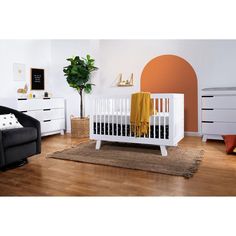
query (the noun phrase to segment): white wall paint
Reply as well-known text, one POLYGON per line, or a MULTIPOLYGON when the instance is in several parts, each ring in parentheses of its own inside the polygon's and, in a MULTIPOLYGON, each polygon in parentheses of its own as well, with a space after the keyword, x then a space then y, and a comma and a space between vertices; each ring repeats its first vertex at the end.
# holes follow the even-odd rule
MULTIPOLYGON (((46 87, 49 91, 51 89, 50 78, 50 73, 49 69, 51 61, 51 44, 50 40, 0 40, 0 86, 0 97, 1 105, 15 106, 16 102, 17 93, 17 89, 24 87, 26 82, 30 90, 30 68, 33 67, 40 68, 44 68, 45 70, 46 87), (13 81, 13 63, 20 63, 25 64, 26 68, 26 77, 25 81, 13 81)), ((44 92, 33 92, 38 95, 44 92)))
MULTIPOLYGON (((100 72, 101 92, 107 94, 128 94, 140 90, 140 79, 143 68, 152 58, 165 54, 175 54, 185 59, 193 66, 198 78, 198 84, 199 94, 202 88, 208 87, 227 86, 236 86, 236 71, 235 67, 236 63, 236 40, 155 40, 101 40, 100 45, 100 65, 101 69, 100 72), (135 87, 120 88, 115 86, 115 79, 119 73, 123 73, 126 79, 133 71, 135 79, 135 87)), ((200 105, 201 100, 199 96, 199 132, 200 130, 200 122, 201 118, 200 105)))
MULTIPOLYGON (((67 64, 65 59, 72 56, 77 55, 84 56, 88 54, 95 58, 99 71, 93 75, 93 81, 96 85, 93 90, 93 94, 128 94, 140 90, 140 79, 141 73, 146 63, 154 57, 165 54, 174 54, 184 58, 192 65, 196 72, 198 78, 199 94, 201 89, 205 87, 230 86, 236 86, 236 72, 235 68, 236 60, 236 40, 0 40, 0 66, 1 70, 0 83, 0 93, 1 105, 5 102, 9 104, 9 100, 15 101, 17 88, 24 86, 25 82, 19 82, 13 81, 13 63, 22 63, 26 65, 26 81, 29 86, 30 71, 30 67, 36 67, 45 68, 46 72, 46 90, 53 92, 54 96, 65 97, 67 106, 67 130, 70 131, 70 115, 79 115, 79 97, 76 91, 69 87, 63 74, 62 68, 67 64), (123 72, 124 78, 128 78, 133 71, 135 78, 135 87, 119 88, 115 86, 117 75, 123 72)), ((201 113, 199 109, 199 129, 200 127, 200 117, 201 113)), ((89 96, 85 96, 88 102, 89 96)), ((86 105, 87 109, 90 106, 86 105)))
MULTIPOLYGON (((52 91, 54 95, 58 97, 64 97, 66 101, 66 123, 67 131, 70 132, 70 115, 79 116, 79 110, 80 98, 78 92, 74 89, 69 86, 64 75, 63 71, 63 67, 69 64, 66 60, 67 58, 78 55, 84 57, 89 53, 96 61, 96 66, 100 67, 99 66, 99 40, 52 40, 51 56, 52 58, 51 70, 52 82, 53 86, 52 91)), ((92 81, 96 84, 99 76, 99 72, 95 72, 93 75, 92 81)), ((100 86, 94 86, 94 93, 99 93, 100 86)), ((88 108, 88 104, 84 106, 88 108)))

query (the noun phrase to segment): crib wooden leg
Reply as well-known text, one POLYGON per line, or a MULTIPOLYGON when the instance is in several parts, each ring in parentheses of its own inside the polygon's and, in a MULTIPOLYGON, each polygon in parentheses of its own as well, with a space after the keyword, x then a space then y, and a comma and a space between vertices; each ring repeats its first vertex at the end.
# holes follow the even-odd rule
POLYGON ((97 140, 96 143, 96 150, 99 150, 101 147, 101 140, 97 140))
POLYGON ((163 156, 167 156, 167 151, 166 146, 162 146, 161 144, 160 148, 162 157, 163 156))

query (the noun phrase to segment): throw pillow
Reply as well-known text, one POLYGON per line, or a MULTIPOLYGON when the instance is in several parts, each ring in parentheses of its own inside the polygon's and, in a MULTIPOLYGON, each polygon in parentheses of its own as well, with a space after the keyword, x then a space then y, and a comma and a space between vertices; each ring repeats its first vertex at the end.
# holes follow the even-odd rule
POLYGON ((236 152, 236 135, 224 135, 223 138, 226 146, 226 150, 227 154, 229 154, 236 153, 235 150, 236 152))
POLYGON ((0 130, 12 129, 17 128, 21 128, 23 127, 19 122, 17 118, 16 119, 15 115, 10 113, 11 114, 6 114, 0 115, 0 130))

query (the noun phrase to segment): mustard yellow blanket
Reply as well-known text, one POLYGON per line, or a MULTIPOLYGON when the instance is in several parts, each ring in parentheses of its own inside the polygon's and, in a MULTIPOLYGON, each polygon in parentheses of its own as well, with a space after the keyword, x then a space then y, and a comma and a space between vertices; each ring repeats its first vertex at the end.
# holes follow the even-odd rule
POLYGON ((143 135, 147 135, 149 131, 149 119, 153 112, 153 106, 150 93, 144 92, 139 92, 141 93, 136 93, 132 94, 131 101, 131 111, 130 118, 131 128, 131 132, 137 137, 139 137, 143 135))

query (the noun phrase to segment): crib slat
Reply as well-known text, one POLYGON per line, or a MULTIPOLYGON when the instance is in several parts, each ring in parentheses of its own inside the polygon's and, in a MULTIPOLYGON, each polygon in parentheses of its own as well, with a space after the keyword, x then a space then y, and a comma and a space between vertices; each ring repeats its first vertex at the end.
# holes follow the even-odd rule
POLYGON ((119 108, 120 112, 120 136, 122 136, 122 100, 120 97, 119 102, 119 107, 120 109, 119 108))
POLYGON ((151 116, 149 118, 149 126, 148 131, 149 133, 148 138, 152 137, 151 136, 150 134, 151 132, 151 126, 152 116, 154 114, 151 114, 151 116))
POLYGON ((108 97, 108 105, 107 109, 108 121, 108 135, 110 135, 110 100, 108 97))
POLYGON ((158 115, 159 113, 158 118, 158 137, 160 140, 160 127, 161 127, 160 123, 161 119, 160 118, 161 114, 161 110, 160 107, 161 109, 160 103, 161 105, 161 100, 159 97, 158 102, 158 115))
POLYGON ((128 112, 128 108, 127 110, 128 107, 127 100, 125 97, 125 136, 127 136, 127 126, 128 112))
POLYGON ((95 114, 96 120, 96 134, 98 134, 98 99, 95 99, 96 109, 95 107, 96 116, 95 114))
MULTIPOLYGON (((130 114, 130 118, 131 118, 131 97, 129 97, 128 101, 128 105, 130 114)), ((129 135, 131 138, 132 134, 132 133, 130 120, 129 118, 130 130, 129 135)))
MULTIPOLYGON (((102 120, 102 124, 103 128, 104 128, 104 99, 101 99, 101 106, 102 112, 101 110, 102 117, 101 115, 102 120)), ((103 132, 100 133, 104 135, 104 129, 103 130, 102 128, 103 132)))
POLYGON ((103 99, 101 99, 101 135, 102 133, 102 123, 103 109, 103 99))
POLYGON ((109 130, 109 114, 108 116, 109 108, 109 101, 107 97, 106 100, 106 107, 105 111, 106 115, 106 121, 108 129, 107 128, 106 135, 110 135, 108 134, 109 130))
POLYGON ((107 105, 107 98, 104 99, 104 105, 103 103, 104 109, 104 135, 107 135, 106 130, 106 119, 107 105))
POLYGON ((109 126, 109 122, 108 109, 108 100, 106 97, 106 107, 105 111, 106 117, 106 123, 108 128, 107 131, 105 126, 106 134, 107 136, 108 134, 109 126))
POLYGON ((168 131, 167 136, 168 134, 168 140, 169 138, 169 98, 167 98, 167 111, 168 115, 167 115, 166 119, 168 122, 167 126, 168 124, 168 131))
POLYGON ((156 138, 156 115, 155 111, 156 109, 156 98, 152 99, 154 100, 153 103, 154 116, 152 117, 154 118, 153 123, 153 138, 156 138))
POLYGON ((107 107, 107 98, 104 99, 104 105, 103 103, 104 107, 104 135, 107 135, 106 130, 106 119, 107 115, 106 117, 107 107))
POLYGON ((163 124, 163 129, 164 127, 163 136, 164 134, 163 138, 164 140, 166 136, 165 135, 166 131, 165 133, 166 126, 165 128, 166 124, 166 122, 165 118, 166 112, 165 114, 166 110, 166 98, 164 98, 163 101, 163 109, 164 107, 163 113, 164 111, 163 116, 163 121, 164 119, 163 124))
POLYGON ((100 126, 99 133, 101 136, 102 132, 102 99, 100 99, 99 104, 99 118, 100 126))
POLYGON ((118 99, 115 99, 115 102, 116 106, 115 104, 116 114, 116 136, 118 136, 118 99))
POLYGON ((98 133, 97 130, 98 126, 97 128, 97 99, 94 99, 95 106, 93 112, 94 110, 95 114, 91 113, 94 115, 95 115, 95 133, 97 134, 98 133))
POLYGON ((112 109, 112 134, 114 137, 114 99, 111 99, 112 109))
POLYGON ((89 116, 90 119, 89 128, 90 135, 91 133, 94 134, 94 113, 91 112, 91 108, 93 112, 94 111, 94 107, 95 107, 94 103, 94 99, 92 99, 92 106, 90 107, 89 116))

